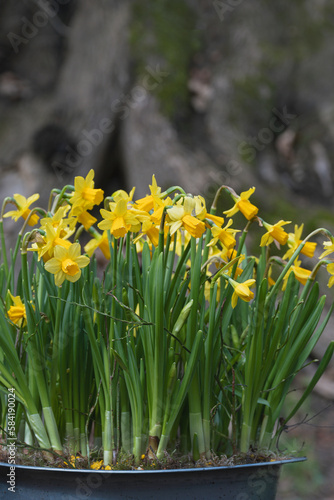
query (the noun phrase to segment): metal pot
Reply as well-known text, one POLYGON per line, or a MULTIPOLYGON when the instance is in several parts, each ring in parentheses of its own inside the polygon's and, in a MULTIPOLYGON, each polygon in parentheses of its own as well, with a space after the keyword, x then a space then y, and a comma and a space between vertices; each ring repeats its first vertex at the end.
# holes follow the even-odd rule
POLYGON ((271 462, 233 466, 164 470, 99 471, 35 467, 19 465, 11 466, 7 463, 0 463, 0 499, 31 500, 78 500, 90 498, 95 500, 106 499, 184 500, 188 499, 195 500, 219 499, 238 500, 275 500, 281 465, 306 460, 305 458, 293 459, 271 462), (11 496, 15 490, 15 497, 11 496))

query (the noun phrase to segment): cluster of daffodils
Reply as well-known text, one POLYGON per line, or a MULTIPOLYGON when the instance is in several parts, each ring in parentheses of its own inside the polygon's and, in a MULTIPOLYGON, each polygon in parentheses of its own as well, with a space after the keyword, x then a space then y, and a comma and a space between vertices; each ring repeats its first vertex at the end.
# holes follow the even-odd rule
MULTIPOLYGON (((275 445, 280 429, 293 416, 325 370, 334 352, 334 340, 329 346, 305 392, 286 418, 282 415, 284 400, 295 375, 307 364, 333 310, 334 304, 320 324, 327 297, 319 297, 319 285, 315 278, 320 268, 325 265, 330 276, 328 287, 334 285, 334 238, 328 230, 319 228, 303 238, 303 225, 287 230, 290 221, 267 222, 250 199, 256 188, 238 194, 228 186, 220 187, 209 210, 202 196, 192 196, 176 185, 163 190, 153 177, 147 196, 136 200, 134 187, 129 193, 121 189, 108 196, 95 186, 92 169, 86 177, 76 176, 74 184, 51 190, 47 210, 34 205, 40 197, 36 194, 28 198, 17 194, 4 200, 0 218, 0 289, 3 299, 0 308, 0 390, 4 394, 14 387, 18 406, 16 428, 20 430, 23 442, 59 452, 70 449, 70 465, 75 466, 76 453, 87 458, 92 443, 104 453, 91 467, 109 470, 117 461, 118 452, 133 457, 137 467, 143 455, 149 460, 161 460, 167 451, 174 449, 181 433, 194 460, 218 454, 230 454, 237 450, 247 453, 251 447, 270 447, 275 445), (9 217, 21 223, 15 248, 7 251, 4 222, 9 217), (258 237, 258 252, 247 253, 248 235, 255 225, 257 230, 251 242, 253 248, 258 237), (325 237, 320 259, 314 258, 319 234, 325 237), (221 196, 227 210, 219 212, 217 206, 221 196), (241 220, 242 228, 236 226, 235 219, 241 220), (106 266, 99 268, 104 257, 106 266)), ((0 428, 6 427, 6 410, 0 397, 0 428)))
MULTIPOLYGON (((65 280, 76 282, 80 277, 82 268, 87 266, 93 253, 99 248, 107 260, 110 259, 110 235, 117 239, 122 238, 131 233, 139 249, 144 240, 154 247, 158 246, 161 233, 165 243, 168 235, 177 237, 176 251, 180 254, 192 237, 198 239, 207 231, 208 262, 215 262, 216 268, 224 269, 224 273, 220 273, 234 289, 232 297, 232 307, 236 305, 238 297, 247 302, 254 298, 254 294, 251 290, 256 277, 242 281, 242 268, 238 264, 245 259, 241 243, 237 251, 236 235, 242 231, 233 227, 233 215, 240 211, 248 222, 243 234, 247 233, 250 223, 254 222, 260 225, 265 231, 261 238, 260 247, 268 247, 273 243, 278 247, 285 245, 288 249, 280 260, 280 265, 284 266, 301 244, 300 253, 313 258, 317 243, 302 239, 303 225, 295 227, 294 233, 289 233, 282 227, 292 222, 281 220, 274 224, 270 224, 258 216, 258 208, 248 200, 254 192, 254 187, 238 196, 232 188, 224 186, 220 189, 210 212, 207 211, 203 196, 189 196, 179 187, 172 187, 164 191, 158 186, 154 174, 149 194, 138 200, 133 200, 135 188, 128 193, 120 189, 104 200, 104 192, 94 187, 94 173, 92 169, 85 178, 79 176, 74 179, 74 186, 67 186, 61 191, 56 189, 52 191, 48 211, 30 206, 40 198, 36 193, 27 199, 18 193, 4 201, 3 210, 11 202, 17 209, 3 213, 3 218, 10 217, 16 221, 21 217, 25 220, 25 225, 39 227, 30 232, 25 244, 32 242, 30 250, 37 252, 38 258, 44 261, 46 270, 54 275, 56 285, 60 287, 65 280), (227 191, 234 203, 233 207, 223 213, 229 219, 216 215, 216 203, 222 191, 227 191), (83 229, 93 237, 84 247, 85 255, 81 255, 81 248, 78 239, 83 229), (99 223, 89 212, 104 201, 105 208, 100 209, 102 219, 99 223), (237 264, 231 267, 231 261, 237 264)), ((313 272, 301 266, 301 260, 297 256, 283 277, 283 291, 290 273, 293 272, 298 281, 304 284, 313 272)), ((25 322, 25 309, 20 297, 11 296, 13 304, 8 311, 9 318, 20 326, 25 322)), ((324 243, 325 250, 320 256, 320 260, 334 252, 334 238, 324 229, 328 238, 324 243)), ((334 283, 334 263, 326 260, 327 270, 331 275, 327 286, 331 287, 334 283)), ((267 269, 269 284, 274 284, 271 274, 273 265, 277 263, 277 259, 272 258, 267 269)), ((209 269, 208 274, 213 275, 209 269)))

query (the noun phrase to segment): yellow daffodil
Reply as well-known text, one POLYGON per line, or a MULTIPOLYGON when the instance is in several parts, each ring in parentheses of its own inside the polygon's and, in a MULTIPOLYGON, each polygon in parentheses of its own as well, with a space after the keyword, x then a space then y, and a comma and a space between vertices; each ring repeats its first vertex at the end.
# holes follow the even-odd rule
POLYGON ((274 240, 282 245, 286 244, 289 237, 288 233, 285 232, 282 228, 282 226, 290 223, 290 221, 285 221, 281 220, 273 225, 267 223, 263 221, 263 225, 267 231, 262 237, 260 245, 261 247, 270 245, 274 240))
POLYGON ((204 220, 208 215, 208 211, 207 213, 205 201, 203 197, 199 195, 193 197, 194 201, 195 201, 194 214, 198 219, 204 221, 204 220))
POLYGON ((111 233, 115 238, 124 237, 128 231, 137 232, 140 230, 141 225, 140 218, 145 217, 149 217, 147 213, 133 209, 129 209, 127 201, 121 198, 117 203, 111 201, 109 204, 110 211, 103 209, 99 210, 104 220, 99 223, 98 226, 101 230, 110 230, 111 233))
MULTIPOLYGON (((283 259, 288 259, 291 257, 302 241, 301 237, 303 230, 304 224, 300 225, 302 226, 295 225, 295 229, 294 233, 289 233, 287 243, 290 249, 284 254, 283 259)), ((301 251, 301 253, 311 258, 314 256, 315 249, 317 244, 314 242, 309 242, 307 241, 301 251)))
POLYGON ((329 255, 334 252, 334 242, 332 241, 325 241, 324 243, 323 241, 323 245, 325 249, 325 250, 319 257, 319 259, 321 259, 328 255, 329 255))
POLYGON ((239 197, 237 194, 231 192, 231 195, 235 203, 235 205, 230 209, 223 212, 228 216, 229 218, 239 211, 245 216, 247 220, 251 220, 256 216, 258 212, 258 208, 249 201, 249 197, 254 193, 255 189, 254 187, 246 191, 241 193, 239 197))
POLYGON ((71 282, 75 282, 81 277, 81 268, 85 267, 89 264, 90 258, 81 254, 81 248, 79 243, 73 243, 68 249, 58 245, 54 248, 54 257, 47 261, 44 268, 49 272, 55 275, 55 282, 56 286, 61 286, 65 279, 71 282))
POLYGON ((27 318, 26 313, 26 309, 24 304, 19 296, 14 296, 9 292, 10 297, 13 302, 13 306, 12 304, 7 312, 7 313, 10 320, 19 327, 25 326, 27 318))
POLYGON ((70 205, 66 205, 58 208, 54 215, 47 216, 41 219, 40 222, 41 229, 43 229, 46 224, 50 224, 55 228, 61 226, 63 231, 59 234, 62 239, 67 236, 70 231, 73 233, 75 226, 77 222, 77 217, 72 217, 66 218, 66 216, 71 207, 70 205))
POLYGON ((40 260, 43 256, 43 261, 46 262, 53 256, 53 247, 51 255, 47 250, 45 250, 46 241, 44 237, 41 234, 37 233, 34 238, 34 243, 33 241, 31 248, 28 250, 32 251, 36 251, 38 255, 38 260, 40 260))
POLYGON ((90 469, 97 470, 98 470, 102 467, 103 463, 103 460, 99 460, 101 461, 97 461, 93 462, 90 466, 90 469))
POLYGON ((176 231, 182 227, 191 234, 192 237, 198 238, 204 233, 205 229, 205 224, 193 215, 195 208, 196 204, 196 200, 191 197, 185 197, 177 202, 172 208, 166 210, 170 221, 169 223, 170 227, 170 234, 173 235, 176 231))
POLYGON ((110 252, 108 236, 106 231, 104 231, 102 235, 96 232, 94 232, 94 238, 93 238, 88 242, 84 248, 85 252, 90 258, 94 252, 97 248, 101 248, 100 249, 107 260, 111 259, 110 258, 110 252))
POLYGON ((135 207, 140 210, 148 212, 154 208, 156 202, 160 199, 161 193, 161 188, 158 186, 154 175, 152 177, 152 185, 149 185, 151 195, 147 195, 143 198, 139 199, 135 202, 135 207))
MULTIPOLYGON (((17 210, 10 211, 4 214, 4 217, 10 217, 16 221, 21 217, 25 220, 27 219, 31 211, 29 208, 31 204, 39 199, 39 194, 35 194, 27 198, 19 194, 14 194, 13 197, 16 203, 17 210)), ((38 223, 39 217, 37 214, 32 214, 28 221, 28 225, 33 226, 38 223)))
MULTIPOLYGON (((172 204, 172 200, 169 198, 163 199, 158 199, 154 201, 154 209, 153 213, 150 213, 143 211, 144 215, 146 212, 146 217, 142 216, 140 219, 142 222, 141 234, 136 237, 134 241, 135 243, 141 238, 146 235, 152 244, 156 247, 158 246, 160 227, 164 209, 164 207, 172 204)), ((165 221, 164 228, 164 238, 165 243, 168 235, 168 226, 165 221)))
POLYGON ((85 178, 79 176, 75 177, 74 182, 74 187, 75 189, 70 199, 70 202, 72 206, 71 212, 73 216, 80 215, 84 211, 91 209, 94 205, 98 205, 102 202, 104 194, 103 190, 94 188, 94 171, 95 170, 91 169, 85 178))
POLYGON ((118 190, 113 193, 112 196, 113 201, 117 203, 118 201, 122 199, 128 202, 130 202, 132 201, 135 190, 135 187, 133 187, 129 194, 126 191, 122 190, 118 190))
POLYGON ((87 211, 83 211, 79 214, 78 215, 78 222, 83 225, 86 231, 98 220, 87 211))
POLYGON ((158 246, 159 238, 159 228, 149 221, 143 223, 142 228, 142 233, 137 236, 134 240, 134 243, 138 243, 136 242, 145 235, 149 238, 150 242, 156 247, 158 246))
POLYGON ((221 227, 224 223, 224 218, 219 216, 214 215, 209 213, 206 213, 205 218, 213 222, 216 226, 221 227))
POLYGON ((307 269, 305 269, 297 265, 293 266, 291 266, 295 276, 298 281, 304 285, 305 285, 307 280, 311 274, 311 271, 307 269))
POLYGON ((98 220, 87 211, 92 209, 94 205, 98 205, 102 202, 104 194, 103 190, 94 188, 94 171, 90 170, 85 179, 80 176, 76 177, 74 182, 75 190, 70 199, 70 202, 72 206, 70 213, 70 218, 77 217, 78 222, 83 225, 86 231, 98 220))
POLYGON ((221 227, 224 223, 224 218, 211 213, 207 212, 204 198, 201 196, 195 196, 194 198, 196 202, 195 207, 195 211, 196 217, 203 221, 208 220, 214 223, 216 226, 221 227))
POLYGON ((331 263, 327 265, 326 268, 329 273, 330 274, 332 275, 329 279, 327 287, 328 286, 330 288, 333 286, 334 282, 334 263, 331 263))
POLYGON ((172 200, 169 196, 164 199, 156 199, 156 200, 152 214, 150 215, 150 219, 154 224, 159 226, 161 222, 163 216, 164 210, 165 207, 170 206, 173 204, 172 200))
MULTIPOLYGON (((36 237, 37 241, 33 244, 31 250, 38 251, 38 261, 42 256, 45 263, 47 261, 52 257, 54 253, 54 248, 58 245, 63 247, 67 249, 71 246, 71 242, 67 239, 59 237, 61 236, 59 235, 64 233, 61 223, 56 228, 53 226, 51 221, 45 221, 44 226, 44 230, 46 233, 45 237, 40 238, 36 237)), ((71 236, 74 231, 69 231, 66 236, 67 237, 71 236)))
POLYGON ((242 283, 236 281, 231 278, 230 277, 229 282, 232 286, 233 286, 234 290, 232 297, 232 308, 235 308, 238 298, 240 297, 243 301, 248 302, 253 299, 254 295, 254 294, 250 289, 250 287, 254 285, 255 281, 255 279, 249 279, 242 283))
POLYGON ((231 218, 223 229, 222 228, 215 226, 210 227, 213 238, 209 243, 208 246, 214 246, 219 240, 225 248, 229 250, 233 248, 236 244, 236 241, 234 237, 235 233, 239 231, 228 228, 233 224, 233 220, 231 218))
POLYGON ((296 278, 302 285, 306 284, 307 280, 311 274, 311 271, 300 266, 301 263, 302 262, 296 259, 295 263, 290 268, 287 272, 283 279, 283 283, 282 290, 285 290, 288 278, 291 272, 293 272, 296 278))

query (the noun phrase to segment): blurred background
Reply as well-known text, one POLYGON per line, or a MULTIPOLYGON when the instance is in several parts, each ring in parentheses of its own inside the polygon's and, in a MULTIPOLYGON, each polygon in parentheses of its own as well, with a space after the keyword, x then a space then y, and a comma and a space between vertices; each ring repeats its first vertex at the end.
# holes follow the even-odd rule
MULTIPOLYGON (((283 219, 305 224, 306 232, 323 225, 334 231, 334 89, 334 3, 330 0, 301 0, 272 2, 264 0, 157 0, 153 2, 122 0, 13 0, 0 3, 0 199, 17 192, 26 196, 39 192, 44 203, 52 187, 60 187, 94 168, 96 184, 110 194, 118 188, 129 190, 136 185, 136 198, 146 195, 153 172, 162 188, 177 184, 190 192, 203 195, 209 204, 218 186, 228 184, 238 192, 257 186, 251 201, 260 204, 266 220, 273 223, 283 219)), ((284 468, 278 499, 334 499, 334 489, 331 478, 334 470, 334 431, 333 426, 334 373, 333 364, 310 400, 280 444, 307 455, 308 462, 284 468)), ((292 398, 298 397, 298 389, 312 374, 312 365, 298 378, 292 398)), ((333 338, 333 324, 327 330, 325 341, 333 338)), ((325 346, 321 346, 315 355, 320 358, 325 346)))

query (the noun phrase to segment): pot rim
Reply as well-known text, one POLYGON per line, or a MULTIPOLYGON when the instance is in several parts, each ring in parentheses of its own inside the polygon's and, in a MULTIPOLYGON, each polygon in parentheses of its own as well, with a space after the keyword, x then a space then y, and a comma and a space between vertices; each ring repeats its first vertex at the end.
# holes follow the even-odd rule
POLYGON ((302 462, 307 460, 307 457, 296 457, 294 458, 284 459, 264 462, 234 465, 202 467, 170 469, 160 469, 148 470, 144 469, 124 470, 106 470, 84 469, 77 469, 33 466, 17 464, 11 464, 4 462, 0 462, 0 466, 10 467, 14 467, 18 469, 35 470, 53 472, 87 473, 112 474, 143 474, 147 473, 151 474, 158 473, 182 473, 193 472, 215 471, 229 469, 227 470, 236 469, 240 469, 252 467, 258 467, 282 465, 290 463, 302 462))

